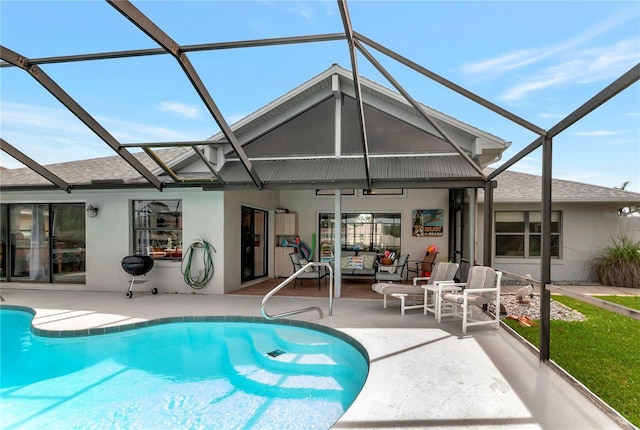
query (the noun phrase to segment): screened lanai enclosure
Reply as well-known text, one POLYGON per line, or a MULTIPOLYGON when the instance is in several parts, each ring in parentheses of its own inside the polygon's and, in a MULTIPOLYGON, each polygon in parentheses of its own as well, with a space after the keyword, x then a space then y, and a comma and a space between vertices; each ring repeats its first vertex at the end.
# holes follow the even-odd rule
MULTIPOLYGON (((73 195, 74 191, 124 190, 143 187, 160 191, 178 188, 205 190, 330 190, 357 189, 371 192, 404 188, 434 188, 450 190, 451 216, 459 216, 465 202, 473 204, 478 189, 485 193, 482 264, 491 266, 493 217, 492 193, 502 173, 536 150, 541 149, 541 271, 537 277, 543 287, 542 313, 542 359, 548 359, 549 293, 544 288, 550 281, 552 236, 551 183, 554 138, 636 83, 640 77, 640 64, 634 65, 549 127, 542 127, 438 74, 436 63, 428 67, 404 55, 403 44, 389 31, 378 39, 370 36, 366 2, 321 2, 334 19, 327 30, 292 21, 291 30, 282 30, 279 37, 243 38, 241 30, 224 34, 216 31, 215 18, 198 16, 199 2, 164 3, 116 1, 61 4, 52 1, 52 11, 59 12, 60 26, 49 20, 51 32, 62 31, 65 7, 86 8, 85 23, 77 28, 89 29, 82 39, 97 39, 90 51, 78 51, 72 46, 53 46, 43 39, 40 52, 23 51, 17 35, 3 36, 0 54, 3 85, 19 85, 27 99, 31 93, 46 92, 51 96, 49 106, 62 106, 77 119, 87 143, 77 146, 77 151, 101 147, 102 154, 117 154, 122 162, 109 168, 78 172, 71 164, 41 163, 43 153, 56 149, 57 141, 36 147, 22 144, 19 134, 0 135, 2 152, 30 170, 14 169, 2 172, 1 192, 59 191, 73 195), (171 124, 160 120, 168 131, 162 141, 130 141, 127 133, 112 134, 114 123, 101 106, 100 91, 122 95, 122 102, 114 115, 123 121, 137 113, 129 111, 125 98, 151 83, 170 94, 189 94, 187 99, 207 111, 198 138, 182 139, 183 133, 171 133, 171 124), (505 161, 499 157, 512 143, 480 130, 417 101, 425 98, 425 87, 436 105, 443 93, 454 95, 456 102, 486 112, 486 130, 492 121, 502 121, 526 132, 527 140, 518 142, 520 150, 505 161), (218 100, 219 88, 241 86, 250 92, 253 110, 268 105, 270 123, 259 109, 237 121, 233 113, 240 110, 232 99, 218 100), (298 78, 291 84, 291 60, 300 67, 326 71, 309 81, 298 78), (154 18, 163 5, 175 9, 174 21, 154 18), (95 97, 75 97, 84 86, 93 86, 95 97), (277 97, 281 88, 299 88, 294 97, 277 97), (382 102, 396 107, 393 118, 378 104, 382 102), (110 40, 115 31, 127 35, 127 42, 110 40), (483 168, 496 161, 502 164, 489 173, 483 168), (230 52, 242 59, 233 65, 230 52), (363 71, 385 85, 375 84, 363 71), (419 79, 417 84, 408 82, 408 76, 419 79), (137 76, 135 85, 126 76, 137 76)), ((27 208, 14 207, 16 220, 29 227, 30 237, 37 238, 44 222, 61 232, 58 236, 67 245, 53 276, 81 272, 85 244, 78 238, 84 205, 45 204, 27 208)), ((31 14, 41 14, 26 1, 14 18, 29 23, 31 14)), ((13 276, 41 276, 20 268, 21 257, 14 256, 13 276)), ((425 40, 422 46, 440 52, 447 40, 425 40)), ((411 11, 412 3, 398 5, 398 10, 411 11)), ((31 259, 40 258, 36 248, 30 247, 31 259)), ((216 3, 222 17, 228 5, 216 3)), ((428 2, 413 7, 429 8, 428 2)), ((476 220, 467 220, 474 229, 476 220)))

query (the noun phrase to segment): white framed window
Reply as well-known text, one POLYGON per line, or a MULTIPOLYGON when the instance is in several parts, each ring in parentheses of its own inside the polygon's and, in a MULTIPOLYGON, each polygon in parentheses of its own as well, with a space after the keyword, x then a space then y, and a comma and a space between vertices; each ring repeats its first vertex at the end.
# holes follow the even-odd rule
POLYGON ((377 189, 363 190, 362 192, 363 196, 400 196, 404 195, 404 189, 399 188, 401 189, 377 189))
POLYGON ((343 213, 339 225, 336 225, 334 213, 319 213, 320 244, 334 250, 334 236, 336 228, 340 228, 342 245, 344 250, 353 250, 383 252, 387 250, 400 254, 401 244, 401 226, 402 216, 401 212, 377 213, 343 213))
POLYGON ((132 204, 133 250, 135 254, 151 256, 155 259, 170 260, 180 260, 182 256, 182 217, 181 200, 134 200, 132 204))
MULTIPOLYGON (((539 258, 541 254, 541 235, 542 231, 541 212, 537 211, 497 211, 495 215, 495 257, 527 258, 539 258)), ((561 212, 554 210, 551 214, 551 257, 560 259, 561 239, 561 212)))

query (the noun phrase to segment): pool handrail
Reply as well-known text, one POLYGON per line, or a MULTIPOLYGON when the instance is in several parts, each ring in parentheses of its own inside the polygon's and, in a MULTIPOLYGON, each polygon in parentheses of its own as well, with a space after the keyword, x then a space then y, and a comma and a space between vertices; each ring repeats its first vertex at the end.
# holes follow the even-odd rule
POLYGON ((265 307, 268 300, 275 294, 291 282, 291 281, 296 279, 297 275, 303 272, 310 267, 319 267, 323 266, 328 268, 329 272, 329 316, 332 316, 333 296, 333 270, 330 264, 325 262, 309 262, 265 295, 262 301, 260 311, 264 318, 271 320, 315 310, 319 312, 320 319, 323 319, 323 313, 320 307, 314 306, 281 313, 273 315, 269 315, 266 311, 265 307))

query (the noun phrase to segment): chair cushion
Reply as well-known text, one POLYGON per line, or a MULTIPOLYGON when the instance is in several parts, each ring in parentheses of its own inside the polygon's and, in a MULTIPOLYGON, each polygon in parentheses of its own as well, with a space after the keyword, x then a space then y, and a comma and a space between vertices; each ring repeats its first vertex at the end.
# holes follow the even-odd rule
POLYGON ((376 272, 375 273, 375 269, 371 268, 368 269, 367 268, 361 269, 353 272, 363 276, 374 276, 376 272))
MULTIPOLYGON (((467 280, 467 284, 466 288, 475 289, 494 288, 496 283, 496 271, 490 267, 482 266, 474 266, 470 268, 469 273, 467 280)), ((492 294, 491 292, 485 293, 482 295, 488 300, 491 298, 492 294)))
MULTIPOLYGON (((464 295, 459 293, 443 293, 442 298, 444 300, 452 302, 459 304, 464 304, 464 295)), ((468 297, 468 304, 485 304, 489 302, 489 300, 483 296, 479 295, 469 294, 468 297)))
MULTIPOLYGON (((309 263, 308 262, 306 259, 301 259, 299 260, 301 267, 302 267, 309 263)), ((305 269, 305 272, 311 272, 315 271, 315 267, 312 266, 305 269)))
POLYGON ((388 295, 398 293, 423 296, 424 295, 424 291, 421 287, 417 287, 410 285, 399 284, 383 282, 378 283, 374 283, 372 286, 372 290, 382 294, 388 295))
POLYGON ((454 263, 450 263, 440 262, 442 263, 437 263, 433 266, 433 270, 428 280, 427 284, 432 285, 437 281, 442 281, 453 280, 458 268, 458 264, 454 263))
POLYGON ((376 280, 383 281, 400 281, 402 280, 400 275, 395 273, 379 272, 375 274, 375 276, 376 280))
POLYGON ((376 258, 375 254, 364 254, 363 257, 363 269, 373 269, 376 258))
POLYGON ((348 256, 342 256, 340 261, 340 265, 341 269, 348 269, 349 267, 350 257, 348 256))
POLYGON ((398 264, 398 259, 394 260, 391 266, 386 272, 389 274, 395 274, 398 264))

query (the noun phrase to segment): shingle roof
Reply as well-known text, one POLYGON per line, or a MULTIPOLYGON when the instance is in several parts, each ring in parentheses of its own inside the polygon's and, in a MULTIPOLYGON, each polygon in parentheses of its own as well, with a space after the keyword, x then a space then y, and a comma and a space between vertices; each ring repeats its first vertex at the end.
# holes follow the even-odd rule
MULTIPOLYGON (((120 156, 111 156, 52 164, 43 166, 69 184, 90 185, 92 180, 103 181, 122 179, 126 183, 147 183, 147 181, 120 156)), ((17 169, 3 169, 0 174, 0 180, 4 186, 10 185, 15 186, 38 185, 47 186, 51 183, 27 167, 17 169)), ((164 149, 154 151, 159 158, 166 162, 173 159, 183 152, 191 149, 183 147, 164 149)), ((144 152, 140 152, 132 154, 149 170, 157 168, 157 164, 144 152)))
MULTIPOLYGON (((626 203, 634 205, 640 205, 640 193, 636 193, 618 189, 558 179, 552 179, 552 201, 557 202, 613 202, 626 203)), ((496 177, 498 187, 494 189, 494 203, 511 202, 517 203, 530 202, 540 202, 542 194, 542 177, 540 176, 506 170, 496 177)), ((480 191, 479 196, 480 201, 484 201, 484 193, 480 191)), ((484 169, 488 173, 494 169, 484 169)))

